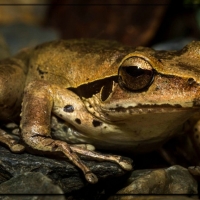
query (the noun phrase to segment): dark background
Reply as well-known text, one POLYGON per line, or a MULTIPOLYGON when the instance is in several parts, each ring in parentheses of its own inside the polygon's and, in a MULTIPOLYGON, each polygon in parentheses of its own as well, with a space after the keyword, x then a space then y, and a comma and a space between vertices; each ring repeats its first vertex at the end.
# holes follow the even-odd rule
MULTIPOLYGON (((61 38, 67 39, 72 38, 85 38, 110 39, 119 41, 125 44, 134 46, 143 45, 150 45, 176 38, 193 37, 198 39, 199 35, 199 26, 198 22, 199 16, 199 8, 191 1, 188 5, 187 1, 175 0, 177 1, 163 0, 162 1, 154 0, 147 1, 141 0, 116 0, 114 1, 110 0, 105 4, 96 3, 96 5, 92 4, 95 1, 86 1, 90 4, 80 5, 82 1, 76 1, 77 5, 59 6, 57 0, 52 0, 47 12, 45 25, 58 29, 60 33, 61 38)), ((61 0, 59 4, 75 4, 73 0, 69 1, 61 0)))
POLYGON ((39 43, 60 38, 64 39, 81 38, 89 38, 115 40, 128 45, 135 47, 140 45, 145 46, 152 46, 156 48, 173 49, 180 48, 192 40, 198 40, 200 35, 200 9, 198 4, 199 0, 161 0, 125 0, 107 0, 106 2, 90 0, 86 1, 76 0, 10 0, 8 4, 2 4, 0 0, 0 32, 10 47, 12 55, 20 49, 25 47, 34 46, 39 43), (158 48, 156 45, 165 43, 165 45, 158 48))

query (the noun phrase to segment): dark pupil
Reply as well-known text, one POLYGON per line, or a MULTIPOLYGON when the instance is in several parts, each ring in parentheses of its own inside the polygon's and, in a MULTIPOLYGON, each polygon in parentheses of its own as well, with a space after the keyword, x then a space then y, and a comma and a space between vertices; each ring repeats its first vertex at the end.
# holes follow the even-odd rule
POLYGON ((133 77, 138 77, 142 75, 146 75, 144 74, 148 75, 151 75, 151 71, 150 70, 146 70, 139 68, 136 66, 132 66, 130 67, 124 67, 124 69, 126 72, 128 74, 133 77))
POLYGON ((133 67, 124 67, 124 69, 126 72, 128 74, 133 77, 136 77, 142 75, 144 73, 143 70, 142 70, 136 66, 131 66, 133 67))

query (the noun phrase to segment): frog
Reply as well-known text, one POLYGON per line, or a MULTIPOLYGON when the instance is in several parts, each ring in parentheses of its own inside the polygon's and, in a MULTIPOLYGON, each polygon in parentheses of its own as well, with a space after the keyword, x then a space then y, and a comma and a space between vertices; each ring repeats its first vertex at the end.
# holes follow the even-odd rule
POLYGON ((15 55, 0 61, 0 121, 5 124, 16 120, 20 120, 20 141, 0 128, 0 141, 9 147, 12 152, 19 153, 27 149, 33 150, 36 154, 42 152, 51 154, 62 155, 80 169, 89 183, 97 183, 98 177, 80 160, 80 154, 95 160, 115 162, 126 171, 132 170, 132 160, 126 159, 119 155, 105 154, 96 151, 95 149, 111 151, 140 153, 152 151, 160 146, 173 137, 180 133, 184 122, 200 110, 200 55, 199 51, 200 42, 196 41, 191 42, 182 49, 177 51, 159 51, 146 47, 134 47, 123 45, 114 41, 88 39, 58 40, 44 43, 29 49, 24 49, 15 55), (56 129, 60 123, 62 130, 62 134, 57 134, 56 129), (54 135, 52 135, 52 127, 54 127, 54 135))

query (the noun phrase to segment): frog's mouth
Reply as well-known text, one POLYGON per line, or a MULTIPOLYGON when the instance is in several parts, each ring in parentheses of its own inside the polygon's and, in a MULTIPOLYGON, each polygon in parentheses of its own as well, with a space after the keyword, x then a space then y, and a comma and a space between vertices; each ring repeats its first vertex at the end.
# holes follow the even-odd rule
MULTIPOLYGON (((153 123, 163 123, 163 121, 171 121, 172 124, 176 121, 184 122, 185 121, 200 111, 200 107, 183 107, 179 105, 170 105, 164 104, 162 105, 139 105, 135 107, 131 106, 125 107, 111 107, 107 110, 102 110, 104 114, 104 120, 105 122, 114 123, 112 122, 119 123, 123 123, 127 124, 128 122, 132 127, 136 122, 136 120, 141 122, 145 121, 153 123)), ((141 123, 141 127, 143 126, 141 123)))
POLYGON ((197 102, 193 102, 193 106, 184 107, 178 104, 172 105, 168 104, 152 105, 145 104, 147 105, 138 104, 137 106, 131 106, 125 107, 119 106, 114 108, 112 107, 107 110, 109 112, 122 113, 137 114, 154 113, 158 113, 173 112, 190 111, 195 111, 193 110, 199 111, 200 109, 200 103, 199 101, 197 102))

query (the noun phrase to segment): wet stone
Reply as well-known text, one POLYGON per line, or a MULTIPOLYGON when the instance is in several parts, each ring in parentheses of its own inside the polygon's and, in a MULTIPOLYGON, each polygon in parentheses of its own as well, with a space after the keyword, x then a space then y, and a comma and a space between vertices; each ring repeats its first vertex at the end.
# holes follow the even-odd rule
MULTIPOLYGON (((117 194, 122 194, 120 195, 127 194, 193 194, 193 195, 198 193, 198 187, 197 182, 189 172, 187 169, 178 165, 176 165, 171 167, 162 169, 148 170, 139 170, 133 171, 131 175, 123 188, 118 191, 117 194)), ((116 199, 120 200, 127 199, 127 197, 120 196, 118 199, 119 195, 117 198, 113 196, 108 200, 112 200, 116 199)))
POLYGON ((198 196, 197 195, 193 196, 181 195, 138 195, 140 196, 136 195, 123 195, 125 196, 121 195, 115 195, 117 196, 112 196, 112 198, 108 199, 110 200, 110 199, 115 200, 193 200, 198 199, 198 196))
MULTIPOLYGON (((6 195, 12 194, 9 199, 16 199, 17 195, 21 194, 29 194, 33 195, 34 194, 38 195, 45 194, 63 194, 63 192, 61 188, 57 185, 53 184, 52 180, 46 176, 39 172, 27 172, 25 173, 14 177, 9 180, 4 182, 5 183, 0 184, 0 194, 8 194, 6 195), (12 195, 16 193, 16 196, 12 195)), ((63 200, 65 199, 65 197, 61 195, 56 199, 63 200)), ((24 196, 26 197, 25 199, 32 199, 33 197, 29 196, 24 196)), ((22 195, 20 199, 24 199, 23 197, 22 195)), ((5 199, 2 196, 1 199, 5 199)), ((50 197, 49 197, 49 199, 54 199, 50 197)), ((36 195, 34 198, 36 199, 36 195)))
MULTIPOLYGON (((91 185, 86 181, 84 176, 81 170, 80 170, 65 158, 60 158, 56 159, 34 155, 26 153, 18 154, 11 153, 8 149, 0 146, 0 155, 1 159, 0 164, 0 187, 13 182, 9 180, 16 180, 15 178, 17 177, 21 179, 25 178, 27 187, 31 186, 32 182, 32 178, 29 178, 33 172, 40 173, 47 178, 52 180, 52 183, 46 183, 52 185, 53 184, 60 187, 60 188, 65 194, 75 192, 81 189, 91 185)), ((118 178, 127 173, 122 169, 117 164, 109 162, 101 162, 85 160, 84 162, 99 179, 99 183, 105 179, 106 181, 113 178, 118 178)), ((19 190, 24 194, 28 191, 28 188, 23 191, 19 190)), ((20 184, 17 184, 12 186, 16 187, 20 184)), ((4 191, 0 189, 0 193, 4 191)), ((15 189, 10 191, 16 191, 15 189)))
MULTIPOLYGON (((83 161, 99 179, 98 184, 89 184, 85 179, 81 171, 66 159, 60 158, 55 159, 26 153, 18 154, 11 153, 9 150, 0 146, 0 194, 0 200, 6 197, 1 195, 5 193, 20 194, 27 194, 19 199, 26 200, 49 199, 48 196, 43 195, 41 199, 36 196, 28 196, 28 194, 37 194, 45 190, 44 194, 60 194, 65 193, 65 197, 62 195, 58 197, 73 200, 81 199, 84 200, 92 196, 90 199, 96 199, 106 197, 103 199, 116 200, 135 199, 142 200, 142 196, 137 196, 137 194, 148 194, 148 198, 145 195, 145 199, 157 200, 158 195, 163 194, 170 195, 167 199, 172 200, 177 199, 177 195, 173 198, 172 194, 182 194, 196 195, 198 189, 197 182, 186 168, 177 165, 167 168, 163 168, 151 170, 147 169, 143 170, 136 170, 126 174, 117 164, 109 162, 98 162, 86 160, 83 161), (154 196, 149 196, 151 193, 154 196)), ((15 196, 11 195, 7 200, 17 199, 21 195, 15 196)), ((180 199, 193 199, 193 197, 184 196, 178 197, 180 199)))

